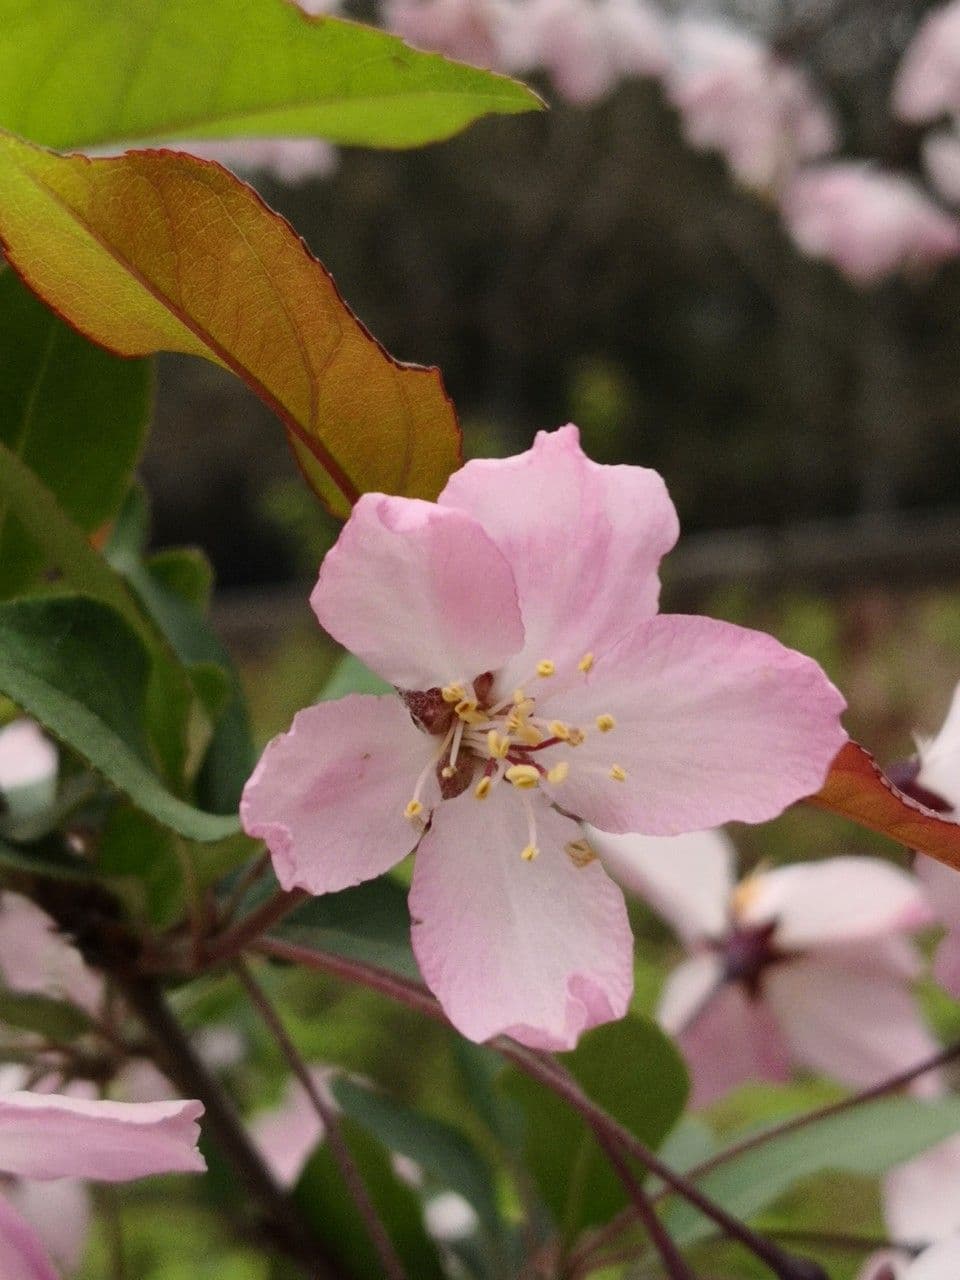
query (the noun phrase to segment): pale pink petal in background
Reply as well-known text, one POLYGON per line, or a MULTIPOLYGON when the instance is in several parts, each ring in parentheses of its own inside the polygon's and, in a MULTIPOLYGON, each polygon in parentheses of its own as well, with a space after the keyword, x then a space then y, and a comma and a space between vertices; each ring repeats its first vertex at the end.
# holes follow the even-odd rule
POLYGON ((668 974, 658 1002, 657 1015, 659 1022, 670 1034, 677 1035, 696 1020, 714 998, 720 996, 725 979, 725 967, 721 956, 712 950, 701 950, 681 963, 668 974))
POLYGON ((0 792, 43 783, 55 784, 58 767, 58 753, 57 748, 34 721, 27 719, 18 719, 0 729, 0 792))
POLYGON ((573 1048, 583 1030, 625 1015, 633 986, 632 938, 621 891, 604 873, 599 860, 579 866, 564 848, 581 837, 578 825, 552 810, 535 794, 538 856, 529 862, 520 856, 530 837, 521 796, 513 790, 478 802, 470 792, 440 805, 418 851, 410 899, 414 949, 422 974, 456 1027, 471 1040, 482 1041, 502 1032, 532 1047, 561 1050, 573 1048))
POLYGON ((61 1280, 35 1231, 13 1207, 4 1196, 0 1195, 0 1272, 4 1280, 61 1280))
MULTIPOLYGON (((324 1137, 324 1126, 304 1085, 297 1079, 291 1078, 286 1087, 283 1098, 277 1107, 260 1112, 249 1124, 250 1133, 278 1183, 285 1188, 294 1187, 314 1149, 324 1137)), ((316 1088, 322 1090, 328 1102, 333 1103, 329 1093, 330 1071, 319 1068, 311 1068, 311 1078, 316 1088)))
POLYGON ((472 516, 448 506, 372 493, 361 496, 334 546, 325 557, 310 602, 320 622, 331 635, 387 681, 404 689, 423 690, 450 683, 471 681, 478 675, 498 668, 522 647, 524 637, 513 571, 491 537, 472 516))
POLYGON ((627 891, 648 902, 686 944, 704 939, 721 937, 726 931, 729 921, 729 899, 734 887, 735 849, 726 834, 718 828, 671 837, 608 834, 595 828, 588 828, 587 835, 609 874, 627 891))
POLYGON ((784 950, 804 949, 831 944, 881 938, 892 932, 913 931, 932 922, 933 912, 918 880, 890 863, 867 857, 838 857, 811 863, 799 863, 766 871, 750 880, 749 891, 743 894, 739 920, 746 925, 777 921, 776 944, 784 950))
POLYGON ((921 787, 934 793, 960 813, 960 683, 954 690, 948 712, 938 733, 931 738, 917 736, 917 748, 920 768, 915 782, 921 787))
POLYGON ((525 7, 505 0, 386 0, 381 9, 384 26, 417 48, 442 53, 449 57, 491 70, 510 70, 513 59, 508 50, 515 44, 514 28, 525 7))
POLYGON ((799 171, 782 194, 781 208, 788 230, 801 252, 830 262, 857 285, 871 286, 899 272, 922 273, 960 254, 960 222, 936 206, 910 177, 857 162, 840 161, 799 171))
POLYGON ((0 1096, 0 1171, 19 1176, 44 1180, 77 1177, 109 1181, 124 1181, 163 1172, 202 1172, 206 1166, 196 1147, 199 1131, 197 1121, 204 1111, 200 1102, 192 1101, 133 1104, 87 1100, 57 1095, 17 1092, 0 1096))
POLYGON ((954 1236, 947 1240, 937 1243, 916 1258, 906 1269, 903 1274, 903 1280, 956 1280, 960 1273, 960 1237, 954 1236))
POLYGON ((554 432, 538 432, 532 449, 505 460, 472 460, 452 476, 440 496, 440 505, 465 511, 477 519, 508 561, 515 576, 526 640, 500 678, 506 694, 531 678, 540 659, 550 658, 558 668, 549 692, 561 692, 586 653, 606 651, 637 623, 654 615, 658 608, 660 559, 675 545, 679 530, 678 518, 663 481, 656 472, 637 466, 599 466, 582 453, 577 427, 569 425, 554 432))
POLYGON ((15 892, 5 891, 0 896, 0 980, 10 990, 26 994, 37 994, 68 1001, 91 1013, 98 1011, 103 995, 103 980, 85 964, 79 952, 56 928, 55 922, 30 900, 15 892))
POLYGON ((189 141, 175 140, 164 144, 168 149, 184 151, 201 158, 214 161, 244 177, 261 173, 266 173, 291 186, 330 175, 337 168, 338 156, 336 147, 319 138, 236 138, 223 140, 211 139, 189 141))
MULTIPOLYGON (((302 887, 313 893, 335 892, 382 874, 411 851, 419 835, 403 812, 413 794, 418 776, 431 762, 439 740, 417 730, 403 704, 394 696, 352 695, 344 699, 318 704, 298 712, 288 733, 279 735, 268 745, 244 791, 239 811, 247 834, 267 841, 278 879, 284 888, 302 887)), ((424 794, 427 803, 439 794, 430 770, 433 790, 424 794)))
POLYGON ((960 1135, 941 1143, 888 1173, 882 1184, 884 1219, 892 1239, 917 1244, 936 1242, 960 1231, 960 1135))
POLYGON ((954 1, 932 9, 924 16, 898 69, 893 91, 893 109, 900 118, 915 123, 930 121, 942 115, 960 111, 960 3, 954 1))
POLYGON ((571 723, 588 726, 599 712, 610 712, 617 722, 613 731, 588 733, 568 778, 556 792, 557 802, 603 830, 663 835, 703 829, 732 819, 758 823, 776 816, 789 804, 820 789, 831 762, 847 738, 838 720, 846 703, 816 663, 764 634, 705 617, 662 615, 636 627, 612 652, 600 655, 582 685, 562 695, 555 712, 549 688, 543 704, 571 723), (615 763, 626 769, 628 786, 610 778, 615 763))
MULTIPOLYGON (((92 1219, 93 1208, 90 1193, 85 1183, 75 1179, 62 1179, 52 1182, 41 1183, 18 1179, 4 1187, 2 1194, 37 1234, 51 1260, 68 1275, 72 1275, 80 1265, 92 1219)), ((6 1274, 2 1269, 3 1255, 0 1251, 0 1274, 6 1279, 6 1274)))
POLYGON ((690 1105, 697 1108, 708 1105, 733 1088, 745 1083, 756 1081, 783 1083, 789 1080, 791 1072, 789 1048, 767 1004, 761 999, 751 997, 740 984, 727 983, 720 988, 716 996, 676 1037, 690 1070, 692 1086, 690 1105))
POLYGON ((960 204, 960 135, 955 127, 934 130, 926 134, 921 143, 923 165, 928 179, 941 198, 952 204, 960 204))

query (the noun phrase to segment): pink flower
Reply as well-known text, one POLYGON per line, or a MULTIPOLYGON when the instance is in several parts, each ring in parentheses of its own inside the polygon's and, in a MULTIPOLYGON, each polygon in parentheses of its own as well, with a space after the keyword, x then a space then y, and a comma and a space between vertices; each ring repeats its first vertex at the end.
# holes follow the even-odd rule
POLYGON ((900 934, 928 923, 931 915, 920 887, 909 875, 886 863, 866 857, 844 857, 759 871, 735 885, 733 847, 721 831, 707 831, 668 841, 595 833, 591 838, 610 871, 625 887, 643 897, 673 926, 691 954, 668 979, 658 1013, 665 1028, 677 1036, 693 1075, 695 1105, 705 1105, 733 1087, 753 1079, 788 1080, 793 1064, 824 1072, 856 1087, 867 1086, 934 1053, 936 1046, 916 1013, 908 986, 920 968, 914 951, 900 934))
POLYGON ((917 123, 933 120, 942 115, 960 110, 960 3, 953 1, 931 11, 924 18, 903 58, 894 84, 893 105, 895 113, 902 119, 917 123))
MULTIPOLYGON (((290 1078, 279 1106, 262 1112, 255 1116, 249 1127, 252 1137, 278 1183, 284 1188, 293 1188, 314 1149, 324 1137, 324 1126, 307 1091, 298 1079, 290 1078)), ((329 1069, 314 1067, 309 1070, 315 1087, 322 1091, 330 1104, 334 1103, 329 1087, 331 1073, 329 1069)))
POLYGON ((363 495, 322 567, 311 604, 329 633, 396 688, 400 697, 354 696, 302 710, 290 731, 271 742, 246 788, 240 808, 246 831, 267 841, 281 885, 329 893, 377 876, 417 848, 410 902, 414 948, 422 973, 456 1026, 475 1041, 506 1031, 534 1047, 569 1049, 584 1029, 624 1014, 632 990, 632 942, 622 896, 584 842, 578 818, 610 831, 676 832, 732 818, 761 822, 819 786, 845 736, 838 720, 844 702, 816 664, 759 633, 704 618, 657 615, 658 562, 677 537, 677 517, 659 475, 640 467, 595 465, 581 451, 575 427, 539 434, 531 451, 509 459, 471 462, 452 476, 436 504, 377 494, 363 495))
POLYGON ((836 146, 837 132, 832 113, 817 97, 802 71, 783 62, 768 47, 749 34, 724 22, 681 18, 675 29, 675 57, 666 78, 667 96, 680 113, 686 138, 694 148, 722 153, 739 182, 752 189, 768 191, 778 188, 799 163, 825 155, 836 146))
POLYGON ((929 132, 924 138, 922 144, 922 157, 925 171, 928 179, 938 194, 946 201, 953 204, 960 203, 960 135, 954 127, 929 132))
POLYGON ((30 900, 14 892, 4 891, 0 896, 0 979, 9 990, 25 994, 38 994, 69 1002, 90 1013, 98 1011, 102 999, 103 985, 101 978, 85 964, 78 950, 58 932, 54 921, 30 900))
POLYGON ((912 1260, 892 1251, 887 1251, 870 1259, 860 1275, 859 1280, 955 1280, 960 1273, 960 1237, 954 1237, 928 1248, 912 1260))
MULTIPOLYGON (((61 1179, 95 1179, 103 1181, 124 1181, 163 1172, 201 1172, 206 1167, 196 1148, 198 1129, 196 1122, 203 1110, 199 1102, 172 1102, 137 1104, 93 1101, 81 1098, 16 1091, 0 1095, 0 1173, 21 1178, 52 1182, 62 1211, 83 1216, 82 1207, 75 1201, 63 1200, 61 1179)), ((9 1200, 0 1197, 0 1258, 4 1280, 56 1280, 56 1272, 36 1229, 27 1223, 30 1217, 50 1240, 49 1200, 41 1207, 38 1198, 25 1202, 23 1217, 9 1200)), ((65 1250, 74 1236, 65 1230, 61 1237, 65 1250)))
POLYGON ((383 7, 383 22, 386 27, 417 47, 442 53, 484 68, 508 71, 511 60, 507 51, 512 42, 514 25, 520 18, 521 8, 507 0, 385 0, 383 7))
POLYGON ((960 254, 960 222, 937 208, 910 178, 854 162, 837 162, 799 172, 784 193, 780 207, 790 234, 803 254, 829 261, 857 285, 872 285, 897 272, 929 269, 960 254))

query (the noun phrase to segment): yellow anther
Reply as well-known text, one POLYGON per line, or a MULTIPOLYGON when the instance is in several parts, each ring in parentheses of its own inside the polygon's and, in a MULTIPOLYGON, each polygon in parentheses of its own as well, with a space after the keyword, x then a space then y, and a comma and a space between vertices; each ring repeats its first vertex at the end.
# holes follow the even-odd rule
POLYGON ((561 721, 551 721, 548 727, 551 735, 564 741, 569 741, 570 735, 570 727, 565 723, 561 721))
POLYGON ((515 729, 515 734, 523 745, 528 746, 537 746, 543 739, 543 734, 534 726, 526 723, 522 723, 515 729))
POLYGON ((529 862, 535 860, 539 855, 539 848, 532 844, 527 844, 522 850, 520 855, 523 860, 529 862))
POLYGON ((474 796, 479 800, 483 800, 489 793, 493 782, 489 776, 483 776, 474 789, 474 796))
POLYGON ((468 698, 463 698, 456 705, 454 709, 457 716, 466 723, 473 725, 485 723, 487 718, 484 713, 479 711, 476 699, 468 698))
POLYGON ((596 717, 596 726, 600 732, 607 733, 616 727, 616 721, 614 717, 607 712, 596 717))
POLYGON ((597 859, 598 855, 586 839, 579 839, 565 844, 565 851, 576 867, 581 868, 585 867, 597 859))
POLYGON ((615 781, 622 782, 626 780, 627 774, 623 767, 619 764, 615 764, 610 768, 609 777, 615 781))
POLYGON ((578 664, 578 669, 583 673, 589 672, 594 664, 595 659, 593 652, 587 652, 581 659, 578 664))
POLYGON ((553 784, 558 784, 563 782, 567 777, 569 773, 569 763, 565 761, 560 761, 549 770, 547 774, 548 781, 553 784))
POLYGON ((538 676, 542 678, 546 678, 555 674, 556 668, 555 664, 552 660, 544 659, 537 663, 536 671, 538 676))
POLYGON ((456 770, 452 766, 448 764, 441 769, 441 776, 446 779, 452 778, 455 774, 456 770))
POLYGON ((568 741, 571 746, 576 747, 580 745, 585 741, 586 735, 583 730, 574 727, 569 730, 568 741))
POLYGON ((512 744, 510 738, 501 736, 496 730, 490 730, 487 735, 487 740, 488 752, 491 758, 498 759, 503 759, 507 757, 512 744))
POLYGON ((523 688, 518 688, 514 690, 512 697, 513 703, 518 706, 527 701, 527 696, 523 688))
POLYGON ((532 765, 521 764, 514 765, 507 769, 505 775, 506 779, 519 789, 530 789, 538 786, 540 776, 538 770, 532 765))
POLYGON ((404 812, 404 816, 408 819, 416 819, 423 811, 423 805, 419 800, 411 799, 406 806, 404 812))
POLYGON ((463 685, 459 684, 452 684, 442 687, 441 692, 442 700, 448 703, 456 704, 466 697, 466 691, 463 685))

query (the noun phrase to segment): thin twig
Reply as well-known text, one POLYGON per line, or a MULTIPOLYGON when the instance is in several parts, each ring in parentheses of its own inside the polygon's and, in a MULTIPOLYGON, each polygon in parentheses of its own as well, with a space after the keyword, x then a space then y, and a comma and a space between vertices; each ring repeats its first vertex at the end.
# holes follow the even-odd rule
POLYGON ((662 1261, 664 1268, 671 1280, 697 1280, 696 1274, 684 1258, 653 1206, 646 1192, 634 1176, 629 1166, 622 1156, 617 1145, 606 1135, 598 1135, 598 1141, 611 1165, 631 1197, 637 1216, 647 1233, 662 1261))
POLYGON ((234 927, 207 940, 203 950, 203 962, 208 965, 232 959, 254 943, 271 928, 301 905, 309 897, 304 890, 296 889, 289 892, 280 890, 265 902, 242 918, 234 927))
POLYGON ((219 914, 219 927, 222 931, 231 924, 247 893, 269 868, 271 861, 270 851, 265 849, 259 856, 250 863, 239 877, 220 909, 219 914))
POLYGON ((386 1280, 406 1280, 404 1268, 386 1228, 368 1192, 359 1169, 345 1140, 336 1110, 318 1087, 265 991, 241 957, 235 957, 232 967, 245 991, 304 1089, 325 1130, 325 1139, 331 1150, 349 1194, 354 1203, 382 1265, 386 1280))
POLYGON ((893 1250, 915 1256, 927 1246, 918 1242, 910 1242, 890 1240, 878 1235, 837 1232, 814 1229, 802 1229, 770 1228, 767 1233, 772 1237, 803 1246, 818 1246, 844 1251, 867 1253, 882 1250, 893 1250))

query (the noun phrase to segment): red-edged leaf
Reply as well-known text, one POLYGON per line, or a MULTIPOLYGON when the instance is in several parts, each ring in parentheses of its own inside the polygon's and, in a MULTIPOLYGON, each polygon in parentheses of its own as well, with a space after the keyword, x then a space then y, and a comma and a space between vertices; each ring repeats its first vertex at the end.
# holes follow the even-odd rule
POLYGON ((331 277, 284 220, 268 209, 254 191, 218 165, 167 151, 131 152, 116 158, 60 157, 0 132, 0 239, 12 265, 35 292, 81 332, 110 349, 130 357, 167 349, 205 357, 234 371, 279 415, 308 482, 336 513, 345 514, 360 492, 374 490, 434 499, 459 460, 460 430, 437 370, 402 364, 388 355, 344 304, 331 277))
POLYGON ((922 852, 956 869, 960 869, 960 823, 948 820, 900 791, 885 775, 869 752, 852 740, 844 746, 834 761, 824 787, 808 802, 836 813, 911 848, 922 852))

